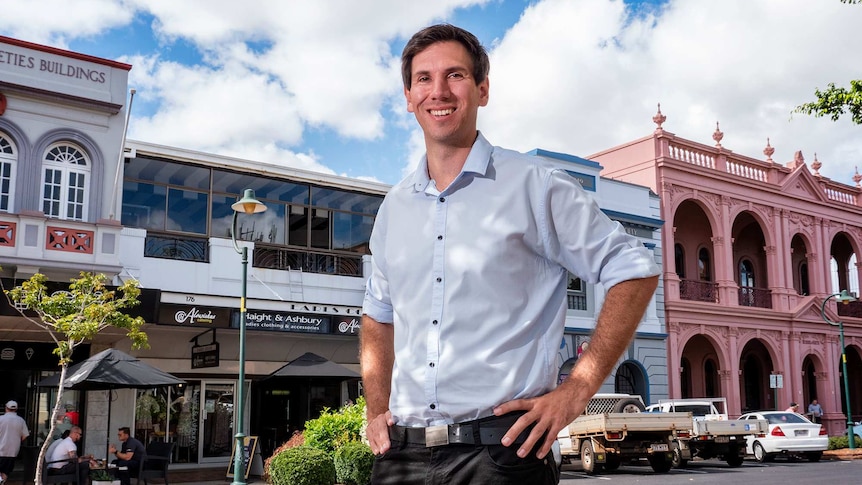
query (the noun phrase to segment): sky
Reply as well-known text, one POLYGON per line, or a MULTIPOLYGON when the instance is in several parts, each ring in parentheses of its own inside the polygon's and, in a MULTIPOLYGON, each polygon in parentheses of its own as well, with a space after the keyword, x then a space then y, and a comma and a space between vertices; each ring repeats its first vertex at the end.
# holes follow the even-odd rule
POLYGON ((523 151, 539 148, 584 157, 653 133, 658 102, 667 119, 662 128, 684 138, 713 146, 712 135, 719 121, 725 149, 761 160, 768 137, 775 162, 788 163, 800 149, 810 167, 816 153, 822 175, 850 185, 857 165, 862 165, 862 127, 845 118, 836 121, 792 113, 795 106, 814 99, 814 90, 860 78, 862 5, 847 5, 835 0, 317 0, 2 0, 0 35, 132 64, 128 87, 136 89, 128 135, 130 139, 392 184, 413 170, 424 152, 421 131, 406 107, 400 75, 400 53, 411 34, 426 26, 446 21, 472 31, 488 49, 491 61, 489 105, 479 111, 479 127, 492 144, 523 151))

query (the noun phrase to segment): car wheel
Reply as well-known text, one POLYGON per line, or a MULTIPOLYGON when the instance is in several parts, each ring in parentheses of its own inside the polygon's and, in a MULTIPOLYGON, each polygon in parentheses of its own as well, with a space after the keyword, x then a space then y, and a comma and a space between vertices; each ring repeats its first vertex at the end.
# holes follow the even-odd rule
POLYGON ((593 474, 600 470, 600 466, 595 461, 595 457, 593 447, 590 440, 588 439, 582 442, 580 455, 583 471, 589 475, 593 474))
POLYGON ((815 452, 806 452, 805 455, 809 462, 819 462, 822 456, 822 451, 817 451, 815 452))
POLYGON ((617 470, 620 466, 622 461, 619 455, 610 453, 606 455, 606 461, 603 468, 607 471, 613 471, 617 470))
POLYGON ((755 458, 758 463, 762 463, 773 460, 771 454, 766 453, 763 447, 760 442, 755 442, 753 446, 753 454, 755 458))
POLYGON ((672 454, 673 452, 672 461, 672 466, 675 468, 686 468, 688 461, 682 457, 681 449, 677 443, 672 443, 672 454))
POLYGON ((641 401, 637 399, 623 399, 619 401, 615 404, 613 408, 613 412, 620 413, 637 413, 642 412, 645 410, 644 406, 641 401))
POLYGON ((665 453, 656 453, 649 456, 648 460, 654 472, 659 473, 667 473, 671 469, 672 465, 672 460, 667 457, 665 453))
POLYGON ((734 468, 742 465, 744 460, 744 456, 739 454, 728 454, 726 457, 726 461, 730 467, 734 468))

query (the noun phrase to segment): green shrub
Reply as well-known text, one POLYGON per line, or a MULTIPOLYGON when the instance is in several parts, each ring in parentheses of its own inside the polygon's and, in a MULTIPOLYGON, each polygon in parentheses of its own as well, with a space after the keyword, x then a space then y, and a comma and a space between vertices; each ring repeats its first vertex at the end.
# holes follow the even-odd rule
POLYGON ((365 420, 365 404, 364 399, 360 397, 355 404, 347 405, 334 412, 328 408, 324 409, 319 418, 307 421, 305 425, 304 436, 306 445, 331 453, 345 444, 352 441, 361 441, 365 420))
POLYGON ((337 482, 347 485, 364 485, 368 484, 370 480, 374 456, 370 448, 367 444, 356 441, 352 441, 345 444, 336 450, 333 456, 336 473, 337 482))
POLYGON ((305 446, 300 446, 284 450, 271 459, 269 473, 269 482, 274 485, 333 485, 335 481, 335 469, 331 455, 321 450, 305 446))
MULTIPOLYGON (((847 435, 842 435, 838 436, 833 436, 829 437, 829 445, 828 449, 831 450, 843 449, 849 447, 849 441, 847 435)), ((857 433, 854 437, 854 445, 857 447, 862 447, 862 438, 857 433)))

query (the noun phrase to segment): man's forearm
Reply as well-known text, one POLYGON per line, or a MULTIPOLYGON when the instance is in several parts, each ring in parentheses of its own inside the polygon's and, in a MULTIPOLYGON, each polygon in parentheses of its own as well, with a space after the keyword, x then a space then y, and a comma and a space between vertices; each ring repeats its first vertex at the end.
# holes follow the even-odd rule
POLYGON ((607 294, 594 331, 587 349, 578 361, 569 377, 580 386, 587 385, 590 396, 597 392, 632 339, 657 286, 658 276, 625 281, 610 288, 607 294))
POLYGON ((367 415, 370 420, 388 410, 391 387, 392 369, 394 362, 394 330, 392 324, 383 324, 366 315, 363 314, 360 333, 360 361, 363 384, 365 392, 367 415))

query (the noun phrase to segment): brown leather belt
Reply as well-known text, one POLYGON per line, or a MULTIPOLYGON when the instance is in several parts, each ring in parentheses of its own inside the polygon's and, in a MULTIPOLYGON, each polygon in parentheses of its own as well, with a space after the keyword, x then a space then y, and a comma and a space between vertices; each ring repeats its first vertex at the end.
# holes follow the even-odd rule
MULTIPOLYGON (((518 412, 499 416, 492 416, 471 421, 459 423, 427 427, 408 427, 395 425, 389 428, 390 440, 396 442, 423 445, 427 447, 443 446, 452 444, 485 445, 501 445, 502 438, 510 428, 524 413, 518 412)), ((515 439, 514 444, 520 444, 524 442, 532 429, 531 425, 515 439)))

